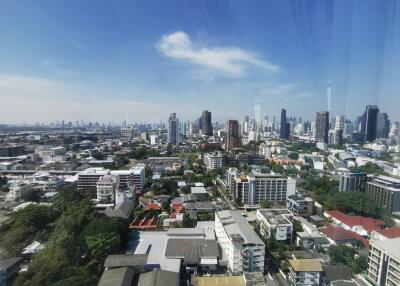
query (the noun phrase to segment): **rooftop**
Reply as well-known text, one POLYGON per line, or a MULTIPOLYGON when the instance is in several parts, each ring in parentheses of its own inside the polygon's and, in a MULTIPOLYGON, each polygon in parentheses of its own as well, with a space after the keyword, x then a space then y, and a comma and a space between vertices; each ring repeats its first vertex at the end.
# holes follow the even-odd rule
POLYGON ((154 270, 146 273, 142 273, 139 278, 138 284, 136 285, 141 286, 178 286, 179 284, 179 274, 174 272, 162 270, 160 269, 154 269, 154 270))
POLYGON ((378 248, 386 252, 391 256, 395 257, 396 259, 400 260, 400 247, 399 249, 400 242, 400 238, 395 238, 393 239, 383 240, 372 243, 373 246, 378 248))
POLYGON ((365 230, 370 231, 380 229, 385 224, 383 220, 376 219, 368 217, 358 216, 350 216, 340 211, 336 210, 332 210, 330 211, 326 211, 327 214, 332 217, 351 227, 358 226, 362 226, 365 230))
POLYGON ((296 259, 294 260, 289 260, 289 263, 293 269, 297 272, 321 272, 323 271, 320 260, 318 259, 296 259))
POLYGON ((183 258, 185 264, 196 264, 200 263, 201 258, 218 258, 219 254, 218 244, 216 240, 192 239, 180 239, 170 238, 167 243, 165 253, 165 257, 170 258, 183 258))
POLYGON ((246 284, 244 279, 243 276, 212 276, 210 277, 206 276, 202 276, 204 277, 196 276, 198 277, 193 277, 192 282, 194 286, 245 286, 246 284))
POLYGON ((325 273, 326 278, 330 281, 341 280, 351 280, 352 278, 352 274, 348 268, 349 267, 342 266, 330 265, 329 265, 322 266, 322 267, 325 273))
POLYGON ((377 229, 373 231, 375 231, 380 234, 390 239, 400 237, 400 227, 388 227, 390 228, 382 229, 377 229))
POLYGON ((127 255, 123 254, 117 254, 115 255, 109 255, 106 259, 104 263, 104 267, 110 268, 121 267, 129 267, 141 265, 147 265, 148 255, 144 254, 127 255))
POLYGON ((107 286, 111 285, 116 286, 128 286, 132 285, 133 278, 134 274, 134 270, 128 267, 120 267, 122 268, 117 268, 104 271, 98 284, 98 286, 107 286))
POLYGON ((264 244, 254 231, 249 225, 245 218, 242 216, 240 211, 227 210, 223 210, 216 213, 219 218, 224 226, 226 232, 231 238, 239 236, 243 239, 245 244, 253 244, 264 245, 264 244))
POLYGON ((331 239, 335 241, 343 242, 352 240, 356 240, 361 242, 365 247, 369 247, 369 242, 367 239, 352 231, 343 229, 343 228, 335 226, 329 223, 324 223, 325 228, 321 230, 321 232, 328 236, 331 239))
POLYGON ((288 218, 293 216, 293 213, 288 210, 289 209, 283 208, 281 209, 258 209, 257 212, 270 224, 274 224, 272 225, 279 224, 291 224, 291 223, 288 218))

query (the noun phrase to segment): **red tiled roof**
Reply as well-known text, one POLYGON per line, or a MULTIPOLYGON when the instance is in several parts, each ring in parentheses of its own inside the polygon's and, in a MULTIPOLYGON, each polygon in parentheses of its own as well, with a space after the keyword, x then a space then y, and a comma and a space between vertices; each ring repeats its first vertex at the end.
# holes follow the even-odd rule
POLYGON ((150 229, 155 229, 157 226, 157 218, 153 217, 151 218, 136 219, 130 224, 129 228, 132 229, 139 229, 143 230, 150 229))
POLYGON ((172 218, 176 218, 176 215, 182 212, 183 208, 183 204, 179 203, 175 203, 170 205, 171 215, 170 217, 172 218))
POLYGON ((376 229, 375 231, 380 234, 390 239, 400 237, 400 227, 389 227, 391 228, 381 229, 376 229))
POLYGON ((365 230, 369 232, 373 230, 377 230, 382 228, 382 227, 385 223, 381 220, 368 217, 358 216, 350 216, 340 211, 336 210, 330 210, 332 211, 327 211, 328 215, 329 215, 347 225, 351 227, 356 226, 362 226, 365 230))
POLYGON ((323 223, 324 227, 321 231, 334 241, 336 242, 339 241, 345 241, 356 240, 361 242, 364 246, 364 247, 368 247, 369 245, 369 241, 365 238, 361 236, 354 232, 347 230, 344 229, 325 222, 326 223, 323 223))
POLYGON ((161 210, 161 205, 157 203, 151 203, 147 204, 144 208, 144 211, 153 210, 161 210))

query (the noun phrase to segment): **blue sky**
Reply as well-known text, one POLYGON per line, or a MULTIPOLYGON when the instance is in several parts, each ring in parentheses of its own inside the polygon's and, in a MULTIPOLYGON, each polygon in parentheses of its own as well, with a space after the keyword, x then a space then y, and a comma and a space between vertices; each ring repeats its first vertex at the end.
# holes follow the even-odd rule
POLYGON ((253 116, 253 105, 257 99, 262 103, 264 112, 271 116, 278 115, 281 108, 285 107, 289 115, 295 115, 314 120, 316 111, 327 110, 326 83, 332 82, 331 114, 344 114, 352 120, 364 110, 366 104, 376 104, 394 120, 400 120, 400 5, 393 0, 294 1, 290 0, 236 1, 116 1, 94 0, 43 1, 39 0, 24 1, 2 0, 0 4, 0 96, 1 103, 0 123, 47 122, 56 120, 117 121, 127 120, 133 122, 165 120, 170 112, 177 112, 181 119, 196 119, 204 109, 212 110, 214 120, 240 119, 245 115, 253 116))

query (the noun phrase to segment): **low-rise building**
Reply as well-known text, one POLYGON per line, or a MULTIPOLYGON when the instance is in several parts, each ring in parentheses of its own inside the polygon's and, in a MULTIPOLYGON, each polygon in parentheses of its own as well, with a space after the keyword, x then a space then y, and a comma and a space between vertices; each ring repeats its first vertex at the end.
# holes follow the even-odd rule
POLYGON ((293 213, 286 209, 258 209, 256 213, 257 221, 259 225, 261 235, 266 238, 272 238, 281 241, 292 240, 293 229, 293 225, 291 221, 293 220, 293 213))
POLYGON ((314 200, 309 197, 302 196, 297 194, 289 196, 288 197, 286 203, 287 208, 295 215, 298 216, 311 216, 313 213, 314 204, 314 200))
POLYGON ((312 286, 316 285, 320 285, 322 277, 323 269, 321 263, 319 259, 295 259, 293 260, 289 260, 289 268, 288 281, 291 286, 298 285, 305 286, 309 285, 312 286))

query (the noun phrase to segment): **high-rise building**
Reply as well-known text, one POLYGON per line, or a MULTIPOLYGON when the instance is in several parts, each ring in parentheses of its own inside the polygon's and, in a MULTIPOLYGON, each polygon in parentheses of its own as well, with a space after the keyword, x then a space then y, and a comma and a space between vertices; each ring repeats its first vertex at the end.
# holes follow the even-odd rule
POLYGON ((365 143, 366 142, 372 142, 376 139, 377 133, 377 119, 379 111, 379 108, 375 105, 367 105, 364 113, 362 117, 361 126, 361 132, 364 138, 365 143))
POLYGON ((316 116, 315 137, 316 141, 321 141, 327 144, 328 143, 329 121, 329 113, 328 111, 324 111, 322 112, 317 112, 316 116))
POLYGON ((344 126, 345 120, 343 115, 338 115, 336 116, 335 117, 335 130, 344 130, 344 126))
POLYGON ((239 124, 237 120, 229 120, 228 123, 227 127, 226 144, 226 148, 227 150, 231 150, 235 148, 239 148, 241 145, 241 141, 239 133, 239 124))
POLYGON ((377 138, 388 138, 390 130, 390 121, 387 113, 378 113, 377 120, 377 138))
POLYGON ((262 131, 263 129, 263 121, 262 110, 262 106, 260 102, 258 101, 257 101, 254 106, 254 115, 255 123, 254 130, 257 131, 262 131))
POLYGON ((392 286, 399 285, 400 265, 400 251, 399 253, 400 238, 395 238, 391 239, 383 240, 371 243, 370 247, 368 263, 368 275, 370 279, 374 282, 374 285, 378 285, 383 286, 388 285, 392 286))
POLYGON ((168 134, 167 143, 175 146, 179 146, 179 120, 176 116, 176 113, 172 113, 169 118, 168 125, 168 134))
POLYGON ((340 174, 339 183, 339 192, 346 191, 351 191, 364 192, 367 180, 367 176, 366 173, 362 172, 358 172, 356 173, 348 173, 341 175, 340 174))
POLYGON ((203 111, 201 119, 202 123, 201 122, 202 129, 202 133, 203 135, 212 136, 213 134, 213 130, 211 116, 211 112, 210 112, 206 110, 204 111, 203 111))
POLYGON ((227 261, 227 267, 229 272, 233 274, 238 274, 252 272, 264 272, 265 246, 262 240, 258 236, 253 229, 242 215, 240 211, 236 210, 223 210, 215 213, 215 233, 222 251, 223 260, 227 261))
POLYGON ((285 109, 281 109, 281 114, 280 131, 280 138, 283 139, 289 139, 290 131, 290 123, 287 122, 286 114, 286 110, 285 109))
POLYGON ((400 180, 395 178, 380 175, 376 177, 371 181, 366 183, 366 194, 378 204, 381 208, 385 209, 390 212, 400 212, 400 180))
POLYGON ((231 191, 234 197, 239 200, 245 205, 259 205, 265 201, 269 203, 284 203, 289 195, 293 195, 295 193, 296 181, 290 178, 283 178, 280 174, 266 173, 261 173, 253 171, 253 172, 246 176, 242 174, 239 174, 233 178, 233 183, 231 191))
POLYGON ((134 131, 132 127, 125 127, 120 129, 121 140, 128 141, 132 141, 134 135, 134 131))

